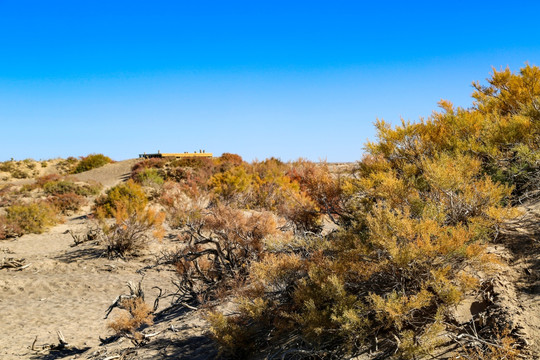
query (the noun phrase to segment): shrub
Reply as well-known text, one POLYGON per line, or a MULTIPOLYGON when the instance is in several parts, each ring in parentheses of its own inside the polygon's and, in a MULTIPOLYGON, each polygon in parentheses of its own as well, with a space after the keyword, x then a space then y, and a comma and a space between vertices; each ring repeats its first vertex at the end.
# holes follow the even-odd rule
POLYGON ((151 168, 150 168, 142 170, 135 175, 134 180, 138 183, 144 186, 156 186, 164 184, 164 180, 161 176, 157 169, 151 168))
POLYGON ((141 297, 123 299, 120 304, 120 307, 125 310, 112 321, 107 326, 114 331, 117 336, 125 336, 137 342, 143 339, 142 335, 137 330, 144 325, 153 325, 153 320, 152 309, 141 297))
POLYGON ((225 172, 216 174, 210 179, 209 184, 210 187, 219 198, 229 203, 234 202, 249 206, 250 189, 253 182, 253 175, 248 172, 245 167, 239 166, 231 169, 225 172))
POLYGON ((317 233, 321 231, 321 213, 314 202, 307 193, 302 191, 297 181, 288 175, 289 166, 275 159, 268 159, 262 162, 256 162, 251 165, 245 164, 231 168, 226 171, 214 174, 207 184, 215 197, 215 202, 223 202, 232 206, 248 209, 253 209, 273 211, 289 220, 298 232, 313 232, 317 233))
POLYGON ((101 219, 102 231, 102 239, 107 247, 107 251, 110 257, 116 255, 122 257, 126 255, 138 255, 143 250, 147 248, 150 238, 153 237, 160 239, 163 237, 163 231, 162 224, 165 217, 164 213, 159 213, 150 209, 146 210, 141 208, 134 207, 128 208, 122 203, 118 202, 115 208, 111 210, 115 218, 115 223, 111 225, 103 219, 101 219))
POLYGON ((22 170, 17 168, 18 169, 13 169, 11 172, 12 177, 18 179, 22 179, 29 178, 30 176, 28 173, 22 170))
POLYGON ((16 204, 6 208, 6 218, 7 222, 11 223, 14 228, 20 228, 25 233, 41 233, 49 226, 53 225, 58 221, 56 213, 53 207, 46 202, 35 202, 28 204, 16 204))
POLYGON ((145 159, 133 165, 132 169, 132 176, 141 170, 149 169, 156 168, 154 169, 159 169, 164 168, 168 161, 162 158, 151 158, 149 159, 145 159))
POLYGON ((231 168, 242 165, 244 163, 242 158, 240 155, 228 153, 223 153, 220 158, 215 159, 215 161, 218 167, 218 171, 220 172, 224 172, 231 169, 231 168))
POLYGON ((0 162, 0 171, 6 172, 10 172, 14 169, 15 165, 15 163, 12 159, 11 161, 0 162))
POLYGON ((45 175, 37 178, 35 184, 38 187, 44 187, 44 186, 46 183, 59 181, 62 179, 62 176, 58 174, 48 174, 50 175, 45 175))
POLYGON ((106 196, 97 199, 95 207, 102 230, 102 238, 107 247, 109 256, 116 255, 123 257, 131 254, 136 255, 142 250, 146 248, 151 237, 160 239, 163 235, 163 231, 162 224, 165 217, 165 213, 157 212, 151 209, 145 209, 148 201, 141 187, 130 179, 128 182, 115 186, 108 191, 106 196), (105 217, 112 217, 116 220, 112 225, 105 217))
POLYGON ((64 174, 68 174, 72 173, 79 162, 78 158, 72 157, 68 157, 67 159, 63 160, 61 160, 57 163, 56 168, 60 173, 64 174))
POLYGON ((167 179, 173 180, 184 184, 189 187, 197 187, 201 189, 206 189, 207 183, 211 176, 215 173, 216 167, 213 160, 208 158, 180 158, 169 163, 166 175, 167 179))
POLYGON ((59 178, 57 180, 57 175, 51 175, 46 177, 37 179, 36 185, 41 185, 45 193, 51 195, 61 195, 70 193, 74 193, 80 196, 87 196, 96 195, 100 192, 102 187, 99 183, 79 185, 68 179, 63 180, 59 178))
POLYGON ((69 193, 76 193, 77 189, 78 189, 78 185, 73 182, 64 180, 58 180, 54 181, 50 181, 43 184, 43 189, 46 194, 53 195, 59 195, 69 193))
POLYGON ((15 198, 14 193, 15 193, 14 186, 13 184, 5 184, 7 185, 0 186, 0 207, 5 207, 13 203, 13 198, 15 198))
POLYGON ((246 278, 249 263, 259 260, 262 255, 264 239, 268 236, 276 233, 277 224, 273 215, 267 212, 248 212, 223 206, 219 206, 206 211, 193 207, 186 209, 184 217, 184 231, 182 239, 186 246, 174 256, 179 279, 178 285, 178 297, 180 301, 200 301, 215 296, 217 292, 227 291, 234 284, 243 282, 246 278))
POLYGON ((345 210, 345 204, 344 188, 347 184, 339 177, 333 177, 327 164, 323 163, 316 164, 312 162, 301 159, 291 164, 290 170, 287 173, 291 180, 297 182, 300 186, 301 191, 305 192, 307 196, 315 202, 319 211, 329 216, 331 220, 337 223, 343 219, 345 210))
POLYGON ((48 202, 53 206, 60 212, 65 215, 67 215, 73 212, 80 210, 82 206, 86 205, 87 202, 85 198, 72 192, 60 194, 47 198, 47 202, 48 202))
POLYGON ((204 157, 189 157, 187 158, 182 158, 174 160, 170 163, 170 167, 179 167, 190 168, 198 170, 205 170, 211 172, 215 165, 212 159, 204 157))
POLYGON ((0 216, 0 240, 3 240, 7 238, 15 237, 23 235, 23 231, 19 225, 18 223, 8 220, 5 216, 1 215, 0 216))
MULTIPOLYGON (((496 236, 502 223, 518 214, 509 206, 513 195, 522 196, 523 190, 521 170, 528 169, 528 179, 534 178, 539 135, 537 98, 540 94, 540 69, 526 67, 519 76, 495 71, 488 87, 477 87, 475 108, 457 109, 447 102, 440 102, 443 112, 414 124, 406 122, 393 128, 383 121, 377 122, 378 141, 367 145, 368 153, 352 177, 343 184, 338 183, 326 170, 301 162, 283 178, 284 164, 272 158, 242 172, 234 168, 214 177, 210 183, 218 198, 234 198, 236 183, 252 192, 248 204, 276 210, 294 194, 295 184, 314 202, 319 210, 336 217, 339 231, 324 236, 318 246, 294 238, 269 252, 269 247, 247 262, 242 290, 237 292, 237 311, 232 315, 213 314, 210 319, 214 337, 230 355, 244 345, 256 350, 269 344, 275 357, 297 353, 309 358, 337 358, 352 357, 372 348, 373 335, 377 336, 379 357, 411 359, 428 353, 438 345, 445 327, 444 316, 449 308, 460 302, 465 292, 475 290, 482 279, 492 274, 498 260, 486 251, 486 243, 496 236), (529 164, 514 173, 510 165, 520 155, 529 164), (499 165, 502 173, 493 171, 499 165)), ((185 265, 182 269, 192 280, 211 276, 185 265)), ((502 347, 497 346, 487 350, 495 356, 502 347)))
POLYGON ((81 159, 73 171, 73 173, 79 173, 91 170, 92 169, 100 167, 112 162, 110 158, 101 154, 91 154, 81 159))
POLYGON ((130 180, 125 183, 120 184, 108 190, 105 196, 102 196, 97 199, 95 205, 95 209, 98 214, 103 217, 115 217, 115 211, 120 207, 129 213, 131 213, 144 210, 148 202, 148 200, 141 186, 137 184, 134 181, 130 180))

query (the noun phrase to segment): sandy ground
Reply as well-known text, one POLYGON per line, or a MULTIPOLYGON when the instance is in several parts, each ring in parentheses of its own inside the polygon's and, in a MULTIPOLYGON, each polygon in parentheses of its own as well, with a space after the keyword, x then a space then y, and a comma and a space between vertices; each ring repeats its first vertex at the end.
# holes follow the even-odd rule
MULTIPOLYGON (((125 359, 165 358, 178 359, 200 359, 215 358, 216 352, 210 340, 202 335, 207 329, 202 314, 181 309, 165 310, 170 304, 170 300, 161 300, 152 331, 163 331, 158 338, 141 352, 127 340, 101 345, 100 337, 104 339, 113 333, 106 326, 121 310, 115 309, 108 320, 103 319, 106 311, 119 294, 128 294, 127 281, 138 283, 144 273, 143 287, 147 301, 151 306, 158 293, 152 286, 158 286, 166 293, 174 292, 172 281, 175 277, 174 272, 164 266, 146 269, 154 264, 162 249, 178 247, 175 236, 171 234, 160 243, 152 242, 148 255, 126 261, 119 259, 109 260, 101 245, 91 242, 75 246, 68 229, 77 234, 85 234, 91 222, 86 217, 89 207, 84 211, 66 220, 64 224, 53 227, 43 234, 28 234, 19 238, 0 242, 0 259, 6 258, 24 259, 30 266, 20 271, 5 269, 0 270, 0 312, 1 316, 0 347, 0 359, 57 359, 61 358, 104 359, 112 353, 122 353, 125 359), (57 331, 62 332, 70 350, 60 351, 42 350, 49 345, 59 345, 57 331)), ((130 160, 107 165, 76 176, 80 181, 99 181, 107 188, 127 179, 131 166, 138 160, 130 160)))
MULTIPOLYGON (((24 236, 18 239, 0 242, 0 257, 24 258, 29 267, 20 271, 0 270, 0 306, 2 317, 2 330, 0 334, 0 359, 57 358, 47 352, 32 351, 31 346, 37 336, 36 348, 58 344, 57 331, 61 331, 74 351, 61 354, 61 356, 90 358, 94 352, 98 359, 100 354, 107 354, 107 347, 101 347, 99 337, 105 338, 112 333, 107 328, 108 320, 104 319, 105 312, 119 294, 128 293, 126 282, 137 283, 143 276, 136 271, 155 263, 153 255, 126 261, 119 259, 109 260, 100 246, 89 242, 72 248, 73 238, 64 232, 69 229, 76 232, 85 231, 87 220, 74 218, 61 225, 55 227, 45 234, 24 236), (85 355, 78 353, 91 348, 97 349, 85 355)), ((159 268, 145 271, 143 286, 147 300, 151 305, 159 290, 150 288, 155 285, 169 292, 175 290, 171 282, 175 273, 159 268)), ((205 324, 198 315, 187 322, 181 315, 177 317, 177 329, 200 329, 199 333, 192 330, 188 337, 202 336, 205 324)), ((176 245, 166 239, 163 243, 154 243, 151 249, 152 254, 158 254, 163 247, 176 245)), ((188 338, 185 333, 171 332, 174 338, 188 338)), ((170 304, 163 300, 158 312, 170 304)), ((114 309, 111 318, 121 310, 114 309)))
POLYGON ((523 216, 515 222, 513 227, 502 236, 500 243, 502 248, 508 255, 506 259, 506 266, 503 271, 496 276, 494 283, 494 292, 497 297, 496 301, 498 306, 509 315, 515 325, 515 331, 524 337, 529 346, 528 354, 531 358, 540 359, 540 224, 540 200, 522 207, 523 216))

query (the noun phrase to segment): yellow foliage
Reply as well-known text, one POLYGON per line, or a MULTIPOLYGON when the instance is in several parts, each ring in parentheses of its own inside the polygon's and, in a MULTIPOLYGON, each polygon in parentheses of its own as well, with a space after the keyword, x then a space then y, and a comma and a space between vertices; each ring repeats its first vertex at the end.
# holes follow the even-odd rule
POLYGON ((139 297, 132 299, 127 299, 122 301, 121 306, 125 310, 112 321, 108 325, 109 328, 113 330, 116 334, 121 336, 128 334, 134 336, 137 340, 137 329, 143 325, 153 325, 153 316, 151 307, 147 304, 139 297))
MULTIPOLYGON (((460 302, 465 292, 477 290, 480 283, 479 273, 485 275, 497 265, 496 256, 488 253, 486 244, 492 239, 504 222, 518 215, 512 204, 519 197, 538 186, 540 179, 540 105, 540 68, 526 65, 518 75, 507 70, 495 71, 485 87, 475 83, 474 107, 467 109, 456 107, 446 100, 439 103, 441 110, 415 123, 403 120, 395 128, 383 120, 376 121, 377 141, 366 144, 367 154, 352 175, 343 181, 336 181, 324 167, 317 168, 301 160, 284 175, 285 164, 273 159, 238 168, 230 168, 226 174, 214 176, 210 184, 219 198, 231 199, 249 208, 264 208, 294 218, 300 208, 308 208, 311 213, 324 212, 340 226, 334 233, 299 239, 292 234, 274 234, 262 242, 260 256, 250 264, 247 288, 237 315, 228 319, 213 314, 214 334, 232 354, 240 343, 259 341, 265 343, 280 336, 280 331, 296 331, 301 343, 312 349, 321 349, 339 357, 368 348, 374 331, 389 344, 395 344, 395 357, 408 359, 427 354, 441 343, 445 311, 460 302), (302 205, 290 211, 294 203, 302 205)), ((509 337, 501 337, 499 346, 487 349, 495 357, 504 347, 505 355, 511 358, 514 345, 509 337)), ((220 229, 235 228, 234 224, 223 223, 220 229)))
POLYGON ((400 330, 402 329, 404 322, 408 321, 414 316, 414 312, 430 305, 433 295, 425 289, 424 289, 413 295, 407 295, 393 291, 384 298, 375 294, 370 294, 369 297, 374 309, 377 313, 377 317, 384 328, 390 328, 394 327, 400 330))

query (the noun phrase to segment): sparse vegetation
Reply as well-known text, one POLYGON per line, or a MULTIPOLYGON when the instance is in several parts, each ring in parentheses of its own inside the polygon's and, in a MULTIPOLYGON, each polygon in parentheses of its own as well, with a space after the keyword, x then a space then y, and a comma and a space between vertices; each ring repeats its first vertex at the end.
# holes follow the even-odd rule
POLYGON ((134 179, 136 182, 144 186, 148 186, 152 187, 161 185, 165 182, 163 178, 158 171, 158 170, 151 168, 147 169, 145 169, 137 173, 137 174, 134 179))
POLYGON ((138 345, 144 340, 145 336, 138 331, 142 326, 153 325, 153 310, 148 306, 144 300, 144 293, 141 287, 142 279, 137 286, 128 281, 128 287, 130 291, 130 295, 124 294, 119 296, 111 306, 107 309, 106 319, 114 308, 122 310, 121 314, 117 316, 114 320, 108 323, 108 327, 114 331, 117 337, 125 337, 131 340, 134 344, 138 345))

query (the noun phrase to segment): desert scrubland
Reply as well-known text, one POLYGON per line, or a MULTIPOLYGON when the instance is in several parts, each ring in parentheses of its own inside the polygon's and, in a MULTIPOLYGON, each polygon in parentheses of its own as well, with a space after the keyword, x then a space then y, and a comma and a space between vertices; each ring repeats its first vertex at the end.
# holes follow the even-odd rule
POLYGON ((540 357, 540 268, 539 255, 540 181, 540 68, 526 65, 519 73, 495 70, 485 87, 475 83, 472 108, 463 109, 441 100, 440 109, 427 119, 395 126, 377 121, 378 140, 365 145, 367 154, 356 163, 332 164, 299 160, 287 163, 274 158, 248 163, 238 155, 226 153, 214 158, 134 159, 116 162, 100 154, 68 159, 7 161, 0 164, 0 306, 1 312, 0 359, 210 359, 217 358, 280 359, 430 359, 516 359, 540 357))

